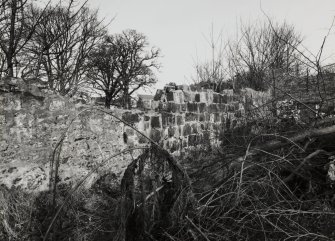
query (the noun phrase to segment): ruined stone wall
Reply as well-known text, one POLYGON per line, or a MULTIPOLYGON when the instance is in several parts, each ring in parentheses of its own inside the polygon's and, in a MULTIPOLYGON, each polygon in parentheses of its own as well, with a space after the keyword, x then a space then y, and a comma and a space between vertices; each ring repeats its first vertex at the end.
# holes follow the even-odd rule
POLYGON ((152 108, 144 113, 144 118, 139 121, 138 126, 139 130, 143 131, 155 140, 162 143, 162 145, 172 153, 179 153, 185 150, 185 147, 193 147, 202 144, 208 144, 215 145, 219 144, 220 140, 219 136, 226 130, 238 126, 243 122, 244 110, 244 97, 234 94, 232 90, 219 94, 209 90, 205 90, 197 92, 191 91, 174 90, 169 92, 162 96, 160 100, 152 102, 152 108))
POLYGON ((329 101, 334 102, 335 92, 335 73, 325 73, 318 78, 315 76, 307 76, 296 78, 291 77, 277 82, 276 85, 283 91, 277 90, 275 94, 283 99, 287 99, 289 97, 285 94, 287 93, 302 102, 307 103, 317 103, 321 102, 321 99, 329 101))
POLYGON ((290 78, 281 80, 276 83, 277 88, 274 94, 277 100, 286 101, 291 100, 291 109, 295 108, 297 112, 299 112, 300 119, 305 123, 309 123, 315 121, 316 116, 314 112, 320 112, 323 116, 323 113, 329 115, 335 114, 335 73, 324 73, 318 77, 314 76, 305 76, 297 78, 290 77, 290 78))
MULTIPOLYGON (((22 92, 0 92, 0 127, 1 131, 0 142, 0 183, 9 186, 17 186, 31 190, 42 190, 48 188, 50 161, 50 157, 56 144, 66 130, 67 132, 61 155, 60 176, 60 181, 72 183, 81 178, 109 156, 128 148, 144 146, 148 144, 148 140, 128 126, 109 115, 92 109, 90 105, 83 104, 52 94, 48 95, 44 98, 38 97, 22 92)), ((197 145, 218 145, 220 141, 220 135, 224 135, 225 131, 243 124, 246 106, 252 99, 257 100, 256 96, 240 95, 234 94, 231 89, 219 94, 210 90, 192 91, 173 90, 163 94, 159 100, 153 101, 150 110, 131 110, 113 109, 111 112, 157 142, 172 153, 177 155, 197 145)), ((127 153, 107 161, 86 183, 88 187, 94 182, 95 178, 105 172, 113 172, 118 178, 131 160, 141 152, 134 150, 131 154, 127 153)))

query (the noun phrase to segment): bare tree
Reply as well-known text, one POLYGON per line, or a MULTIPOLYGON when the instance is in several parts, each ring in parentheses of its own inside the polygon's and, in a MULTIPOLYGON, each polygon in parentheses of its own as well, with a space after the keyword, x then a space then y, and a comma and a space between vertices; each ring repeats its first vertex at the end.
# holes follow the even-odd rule
POLYGON ((246 85, 257 90, 263 90, 267 88, 266 80, 273 74, 280 74, 293 72, 299 62, 300 55, 296 50, 296 48, 302 41, 300 36, 296 32, 293 27, 285 23, 280 25, 279 24, 273 25, 266 23, 265 24, 247 25, 243 25, 241 29, 241 37, 237 40, 229 43, 228 57, 230 70, 235 76, 238 81, 243 81, 242 85, 246 85), (272 28, 276 29, 274 34, 274 32, 272 28))
POLYGON ((227 70, 224 58, 225 56, 225 50, 226 46, 223 41, 222 31, 217 35, 219 36, 214 36, 214 29, 213 24, 211 30, 209 37, 205 36, 206 41, 210 47, 211 53, 211 58, 204 61, 199 61, 198 57, 194 64, 195 72, 195 76, 191 77, 193 81, 197 84, 204 85, 207 87, 212 87, 214 90, 219 89, 221 84, 227 81, 227 70))
POLYGON ((36 28, 32 43, 29 47, 28 59, 27 61, 34 64, 28 64, 29 68, 25 69, 25 76, 46 77, 49 88, 63 95, 67 95, 72 96, 77 90, 84 79, 87 69, 86 61, 90 53, 96 45, 101 39, 105 32, 105 26, 98 20, 97 11, 92 11, 87 7, 85 3, 76 10, 72 0, 68 6, 56 5, 58 6, 49 7, 46 11, 47 18, 43 19, 36 28))
POLYGON ((105 41, 94 50, 90 56, 89 66, 90 66, 88 77, 95 88, 105 93, 105 106, 109 108, 113 101, 116 97, 121 95, 124 108, 131 108, 130 99, 131 95, 140 88, 152 85, 156 82, 156 79, 153 71, 160 67, 157 61, 160 53, 160 50, 154 47, 149 48, 149 44, 146 36, 133 30, 125 30, 120 34, 116 34, 106 37, 105 41))
POLYGON ((2 78, 4 73, 5 73, 6 67, 6 57, 4 53, 1 49, 0 47, 0 79, 2 78))
MULTIPOLYGON (((6 75, 12 77, 15 75, 14 70, 18 62, 17 58, 20 53, 26 45, 31 39, 39 22, 43 19, 44 15, 44 10, 40 11, 38 15, 35 16, 34 21, 31 21, 31 15, 27 14, 26 9, 32 6, 27 0, 2 0, 0 8, 0 30, 1 34, 0 39, 0 46, 2 54, 1 60, 5 58, 6 66, 6 75)), ((1 65, 4 67, 4 64, 1 65)))

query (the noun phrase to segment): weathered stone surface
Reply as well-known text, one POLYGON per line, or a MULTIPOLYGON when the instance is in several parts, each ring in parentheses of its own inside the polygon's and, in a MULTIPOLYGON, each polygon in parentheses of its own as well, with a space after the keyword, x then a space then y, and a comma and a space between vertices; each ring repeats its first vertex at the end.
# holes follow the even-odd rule
POLYGON ((216 93, 213 93, 213 103, 220 103, 219 99, 220 101, 220 95, 216 93))
POLYGON ((173 92, 168 92, 167 95, 167 101, 174 101, 174 96, 173 92))
POLYGON ((197 103, 187 103, 187 111, 190 112, 198 112, 198 107, 197 103))
MULTIPOLYGON (((31 190, 46 189, 49 178, 49 167, 50 157, 58 141, 66 133, 60 158, 60 170, 59 177, 62 182, 74 183, 89 172, 106 158, 128 148, 148 145, 149 141, 144 136, 113 117, 98 111, 90 111, 86 104, 77 104, 73 101, 53 94, 48 95, 44 99, 34 98, 37 96, 27 95, 22 92, 0 92, 0 182, 9 186, 16 186, 31 190)), ((113 114, 128 123, 142 133, 168 149, 172 153, 181 153, 186 151, 188 147, 195 147, 201 144, 216 145, 220 144, 220 136, 225 130, 241 126, 244 120, 245 106, 252 109, 255 104, 260 105, 268 96, 257 97, 257 92, 243 92, 240 97, 234 95, 233 91, 227 91, 222 94, 215 93, 211 90, 202 90, 196 89, 197 92, 192 92, 188 89, 179 90, 171 89, 166 93, 158 91, 149 111, 113 109, 113 114)), ((110 160, 107 164, 103 166, 102 171, 109 170, 119 177, 132 159, 128 153, 110 160)), ((94 173, 85 185, 89 186, 100 173, 94 173)), ((133 151, 133 158, 141 152, 133 151)))
POLYGON ((150 133, 150 137, 153 141, 158 142, 160 141, 162 134, 159 130, 155 129, 152 129, 150 133))
POLYGON ((205 114, 204 113, 200 113, 199 116, 199 122, 204 122, 205 120, 205 114))
POLYGON ((198 93, 196 94, 195 95, 195 102, 200 102, 200 94, 198 93))
POLYGON ((151 127, 154 128, 161 128, 160 120, 159 116, 152 116, 151 119, 151 127))
POLYGON ((174 125, 175 123, 175 118, 173 114, 169 113, 164 113, 164 112, 161 114, 162 118, 162 123, 163 127, 169 126, 170 125, 174 125))
POLYGON ((169 128, 168 126, 168 135, 169 137, 173 137, 175 134, 175 127, 170 126, 169 128))
POLYGON ((184 124, 184 121, 183 116, 179 115, 177 115, 176 118, 177 125, 179 126, 184 124))
POLYGON ((136 113, 129 112, 125 112, 122 116, 122 118, 125 122, 129 123, 133 123, 131 124, 139 122, 140 119, 138 114, 136 113))
POLYGON ((189 124, 185 124, 183 128, 183 136, 187 136, 191 134, 192 133, 192 129, 190 125, 189 124))
POLYGON ((208 110, 206 108, 206 103, 200 103, 199 102, 198 107, 200 113, 203 113, 208 110))
POLYGON ((186 122, 197 121, 198 119, 198 114, 194 113, 185 113, 185 120, 186 122))

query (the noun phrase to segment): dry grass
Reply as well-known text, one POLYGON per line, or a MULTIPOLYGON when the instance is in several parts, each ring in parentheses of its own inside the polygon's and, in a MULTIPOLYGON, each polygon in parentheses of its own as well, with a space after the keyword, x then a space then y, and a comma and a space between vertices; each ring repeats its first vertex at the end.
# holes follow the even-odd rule
MULTIPOLYGON (((48 240, 72 240, 76 241, 93 240, 111 240, 115 231, 117 221, 113 215, 116 211, 117 204, 116 197, 111 196, 103 190, 97 188, 94 190, 80 190, 67 201, 54 226, 53 232, 49 236, 48 240)), ((38 194, 26 193, 22 190, 8 189, 2 188, 0 194, 0 213, 1 217, 0 228, 0 240, 16 240, 20 241, 29 240, 42 240, 51 221, 54 214, 52 208, 52 194, 48 192, 38 194)), ((60 187, 57 200, 58 205, 62 205, 68 193, 66 187, 60 187)))
MULTIPOLYGON (((0 188, 0 240, 71 240, 75 241, 98 240, 133 241, 168 240, 172 241, 257 240, 335 240, 335 194, 334 185, 327 177, 327 163, 335 151, 333 135, 322 138, 306 139, 298 143, 290 141, 289 137, 305 127, 293 123, 273 123, 271 119, 265 119, 255 135, 249 126, 227 132, 222 136, 222 146, 216 149, 206 146, 192 151, 182 159, 177 160, 155 143, 129 164, 118 187, 99 181, 90 189, 85 191, 81 186, 87 176, 72 189, 51 180, 54 185, 51 191, 38 194, 29 194, 17 189, 0 188), (271 140, 282 140, 286 144, 273 150, 259 150, 260 145, 267 144, 271 140)), ((57 156, 52 160, 57 162, 57 156)))
MULTIPOLYGON (((156 147, 146 151, 129 165, 125 173, 119 189, 112 190, 108 186, 103 186, 98 183, 89 190, 79 189, 68 198, 68 187, 59 186, 56 204, 63 207, 47 240, 164 240, 177 241, 206 240, 335 240, 335 215, 334 190, 321 171, 323 163, 328 159, 328 152, 319 152, 309 159, 308 164, 301 166, 307 156, 314 153, 316 146, 311 144, 303 153, 294 143, 279 150, 250 156, 245 151, 253 136, 243 136, 239 140, 235 137, 235 144, 231 139, 222 147, 216 150, 210 149, 196 150, 183 160, 189 175, 180 166, 167 152, 156 147), (297 170, 293 178, 287 179, 293 173, 289 170, 297 170)), ((51 209, 53 193, 46 192, 38 195, 25 193, 20 190, 10 190, 1 188, 1 240, 42 240, 55 212, 51 209)), ((249 145, 250 150, 254 147, 249 145)))
POLYGON ((0 240, 28 240, 32 233, 33 229, 36 224, 36 220, 33 216, 36 207, 34 205, 35 195, 31 194, 27 194, 23 192, 15 190, 9 190, 4 187, 0 187, 0 240))

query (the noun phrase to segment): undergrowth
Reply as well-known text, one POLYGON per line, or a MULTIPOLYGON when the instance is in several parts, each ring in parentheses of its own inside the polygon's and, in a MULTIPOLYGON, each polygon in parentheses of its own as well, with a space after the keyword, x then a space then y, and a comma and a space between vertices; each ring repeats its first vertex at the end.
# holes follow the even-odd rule
POLYGON ((334 159, 334 139, 332 135, 319 138, 305 138, 295 142, 289 141, 288 137, 296 132, 299 127, 264 123, 260 130, 254 133, 248 129, 236 129, 226 133, 219 149, 207 146, 189 151, 188 155, 178 160, 173 157, 165 150, 156 145, 144 150, 143 154, 129 164, 118 187, 112 185, 104 175, 88 190, 80 188, 74 190, 69 187, 58 184, 56 199, 54 203, 54 192, 50 191, 37 194, 1 187, 0 198, 0 240, 78 240, 152 241, 267 240, 335 240, 335 184, 327 176, 327 164, 334 159))
MULTIPOLYGON (((48 240, 103 240, 111 240, 116 231, 114 227, 116 226, 117 218, 115 217, 117 197, 101 189, 96 188, 87 190, 81 189, 71 196, 70 200, 64 205, 63 209, 56 222, 48 240)), ((49 192, 43 192, 38 194, 30 193, 26 193, 19 189, 8 189, 1 186, 0 197, 0 240, 43 240, 45 234, 55 212, 52 208, 52 194, 49 192)), ((68 187, 60 187, 57 199, 58 206, 62 205, 66 196, 68 195, 68 187)))

